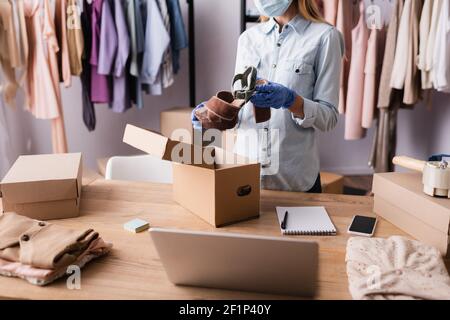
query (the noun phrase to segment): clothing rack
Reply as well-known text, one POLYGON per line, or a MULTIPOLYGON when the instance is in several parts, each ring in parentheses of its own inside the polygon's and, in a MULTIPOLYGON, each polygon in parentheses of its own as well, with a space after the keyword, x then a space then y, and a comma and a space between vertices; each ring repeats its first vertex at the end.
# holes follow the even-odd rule
POLYGON ((241 0, 241 33, 243 33, 247 28, 247 23, 254 23, 258 22, 260 17, 259 16, 249 15, 247 13, 247 0, 241 0))
POLYGON ((188 30, 189 56, 189 102, 191 107, 194 108, 196 105, 196 72, 195 49, 195 31, 194 0, 187 0, 188 8, 188 26, 189 32, 188 30))

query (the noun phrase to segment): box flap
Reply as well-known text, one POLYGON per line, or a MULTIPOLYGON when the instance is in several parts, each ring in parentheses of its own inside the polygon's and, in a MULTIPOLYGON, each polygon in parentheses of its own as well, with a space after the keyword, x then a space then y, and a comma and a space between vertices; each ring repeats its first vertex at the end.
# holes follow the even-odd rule
POLYGON ((374 174, 373 193, 419 219, 425 223, 447 234, 449 233, 450 215, 450 199, 445 199, 428 196, 423 191, 422 174, 418 173, 385 173, 381 174, 374 174))
POLYGON ((16 161, 2 181, 1 186, 2 197, 11 203, 26 203, 52 201, 72 199, 79 197, 81 181, 77 181, 81 178, 81 153, 73 154, 60 154, 20 156, 16 161))
POLYGON ((209 169, 215 169, 214 158, 215 148, 204 148, 190 144, 171 140, 170 139, 152 131, 127 124, 123 138, 123 142, 140 150, 145 152, 150 155, 160 159, 183 164, 196 166, 209 169))

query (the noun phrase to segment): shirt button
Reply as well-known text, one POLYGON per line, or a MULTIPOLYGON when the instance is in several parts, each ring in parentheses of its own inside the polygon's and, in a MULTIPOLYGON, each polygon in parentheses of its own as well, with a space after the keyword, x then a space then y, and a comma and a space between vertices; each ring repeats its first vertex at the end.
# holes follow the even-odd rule
POLYGON ((278 65, 274 64, 271 66, 275 69, 277 66, 278 65))
POLYGON ((40 222, 37 224, 41 227, 47 226, 46 225, 46 223, 44 222, 40 222))
POLYGON ((28 235, 22 235, 21 240, 21 241, 25 242, 30 240, 28 239, 30 239, 28 235))
POLYGON ((297 74, 300 73, 300 69, 296 69, 295 71, 297 74))
POLYGON ((281 43, 277 43, 277 46, 280 47, 281 47, 281 43))

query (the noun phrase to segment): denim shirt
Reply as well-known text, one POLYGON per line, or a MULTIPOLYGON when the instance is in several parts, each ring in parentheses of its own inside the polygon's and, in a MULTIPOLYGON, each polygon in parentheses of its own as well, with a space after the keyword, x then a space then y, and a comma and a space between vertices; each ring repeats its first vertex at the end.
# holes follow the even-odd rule
MULTIPOLYGON (((263 189, 290 191, 307 191, 312 188, 318 176, 320 169, 319 153, 316 130, 329 131, 335 128, 338 120, 338 107, 342 59, 344 51, 343 38, 337 29, 328 24, 310 22, 298 15, 284 26, 280 33, 280 27, 273 18, 266 22, 251 28, 242 34, 239 40, 236 67, 236 73, 242 73, 249 65, 258 68, 258 77, 283 85, 293 90, 304 99, 304 119, 295 118, 289 110, 280 110, 272 109, 272 118, 266 126, 270 131, 265 147, 269 150, 270 166, 263 167, 261 180, 263 189)), ((253 159, 259 159, 262 138, 259 133, 259 143, 249 143, 249 135, 260 127, 255 122, 253 114, 253 106, 250 102, 241 110, 237 127, 237 137, 235 152, 253 159)))

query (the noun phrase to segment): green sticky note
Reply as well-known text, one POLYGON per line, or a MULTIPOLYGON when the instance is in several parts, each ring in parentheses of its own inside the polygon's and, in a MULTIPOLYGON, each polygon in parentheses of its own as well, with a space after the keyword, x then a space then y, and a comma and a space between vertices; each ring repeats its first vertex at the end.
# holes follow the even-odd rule
POLYGON ((140 219, 134 219, 124 224, 124 229, 130 232, 137 233, 139 233, 148 230, 150 227, 149 223, 147 221, 140 219))

